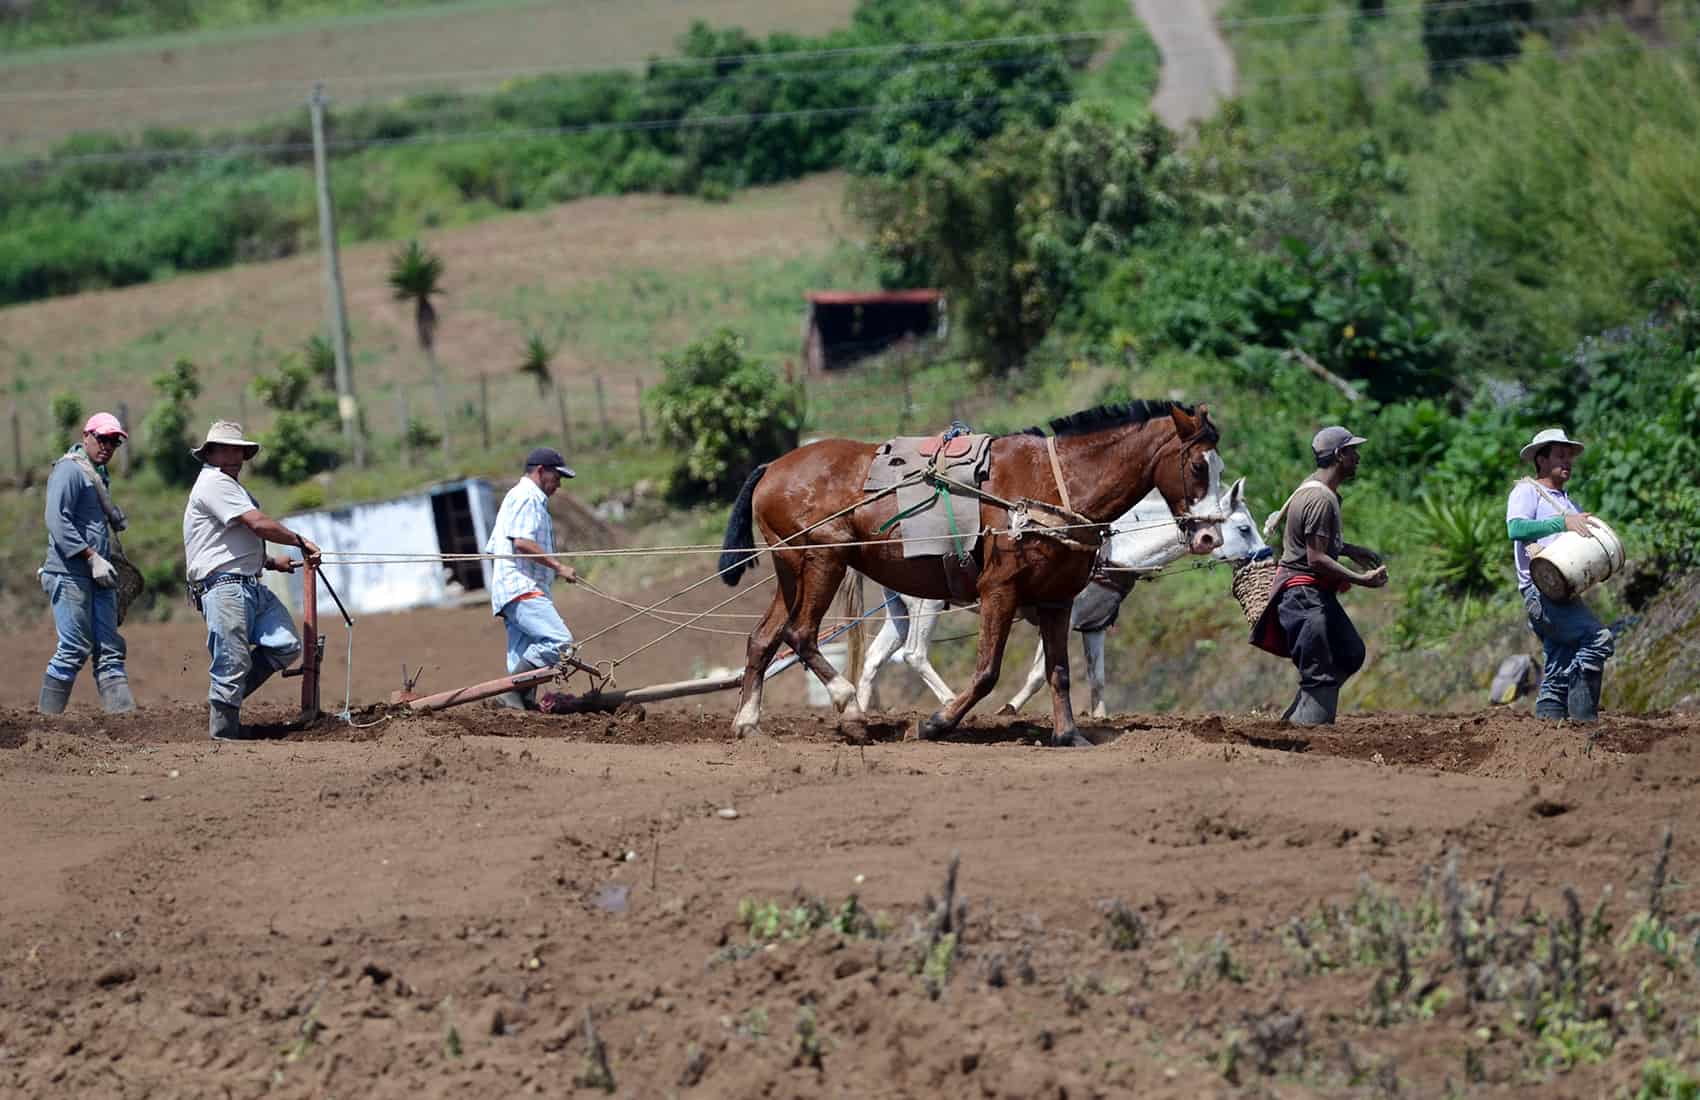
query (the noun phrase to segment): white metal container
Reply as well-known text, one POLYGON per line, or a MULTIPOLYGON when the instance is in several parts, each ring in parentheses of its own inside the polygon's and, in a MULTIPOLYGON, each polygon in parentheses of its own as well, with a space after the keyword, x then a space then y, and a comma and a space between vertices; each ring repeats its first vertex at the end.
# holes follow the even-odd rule
POLYGON ((1582 595, 1587 589, 1611 576, 1625 565, 1625 556, 1622 542, 1610 527, 1596 518, 1589 517, 1590 535, 1566 531, 1530 558, 1530 579, 1546 598, 1559 602, 1568 602, 1582 595))

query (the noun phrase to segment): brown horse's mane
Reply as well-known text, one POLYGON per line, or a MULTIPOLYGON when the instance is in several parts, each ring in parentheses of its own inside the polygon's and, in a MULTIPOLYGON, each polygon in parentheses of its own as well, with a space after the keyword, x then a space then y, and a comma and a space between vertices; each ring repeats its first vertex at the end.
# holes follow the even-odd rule
MULTIPOLYGON (((1090 433, 1120 426, 1142 424, 1154 419, 1170 416, 1174 409, 1179 408, 1189 416, 1197 415, 1194 407, 1170 401, 1133 400, 1125 403, 1105 404, 1053 419, 1049 423, 1051 431, 1058 437, 1090 433)), ((1019 435, 1046 436, 1045 428, 1035 425, 1013 434, 1019 435)), ((1213 443, 1219 439, 1215 426, 1205 419, 1205 437, 1213 443)))

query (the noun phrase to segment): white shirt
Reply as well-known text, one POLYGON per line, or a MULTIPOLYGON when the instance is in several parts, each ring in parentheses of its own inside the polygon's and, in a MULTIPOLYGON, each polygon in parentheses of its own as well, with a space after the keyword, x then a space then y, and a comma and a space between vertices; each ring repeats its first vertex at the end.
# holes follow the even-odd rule
MULTIPOLYGON (((484 549, 487 554, 508 555, 518 553, 513 544, 514 539, 527 539, 537 544, 546 553, 554 553, 552 522, 543 490, 529 477, 524 477, 506 494, 484 549)), ((517 560, 499 559, 494 562, 490 590, 493 613, 497 615, 516 597, 532 592, 547 593, 555 572, 548 565, 535 557, 517 560)))
MULTIPOLYGON (((1508 497, 1507 520, 1519 519, 1538 520, 1561 515, 1578 514, 1581 510, 1565 491, 1536 486, 1533 480, 1524 477, 1515 484, 1508 497), (1554 507, 1555 500, 1560 508, 1554 507)), ((1530 548, 1526 543, 1513 541, 1514 566, 1520 591, 1527 592, 1534 589, 1530 571, 1530 548)), ((1543 548, 1558 538, 1558 533, 1536 540, 1535 547, 1543 548)))
POLYGON ((238 573, 256 577, 263 567, 265 544, 263 539, 237 520, 239 516, 259 508, 257 500, 234 478, 213 466, 204 464, 191 491, 184 515, 183 528, 187 578, 198 583, 217 573, 238 573))

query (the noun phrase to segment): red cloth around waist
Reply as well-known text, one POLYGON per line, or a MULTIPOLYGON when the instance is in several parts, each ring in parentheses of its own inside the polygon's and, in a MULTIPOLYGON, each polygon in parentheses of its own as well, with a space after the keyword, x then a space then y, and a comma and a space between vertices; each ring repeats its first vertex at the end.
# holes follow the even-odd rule
POLYGON ((1266 608, 1253 630, 1250 642, 1253 646, 1282 658, 1290 658, 1291 652, 1276 610, 1280 594, 1292 587, 1315 586, 1339 594, 1350 588, 1349 581, 1326 581, 1312 574, 1293 572, 1278 569, 1275 585, 1266 608))

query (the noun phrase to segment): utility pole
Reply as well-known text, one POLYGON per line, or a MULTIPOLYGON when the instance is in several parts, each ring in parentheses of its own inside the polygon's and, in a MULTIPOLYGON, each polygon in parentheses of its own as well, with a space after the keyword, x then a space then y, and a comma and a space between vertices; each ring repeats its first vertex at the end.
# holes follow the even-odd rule
POLYGON ((330 310, 330 335, 335 357, 339 415, 342 423, 344 440, 352 454, 356 468, 365 468, 364 440, 358 424, 358 408, 354 391, 349 351, 349 334, 328 170, 324 133, 324 114, 327 103, 321 83, 315 83, 309 102, 312 127, 319 228, 327 302, 330 310))

